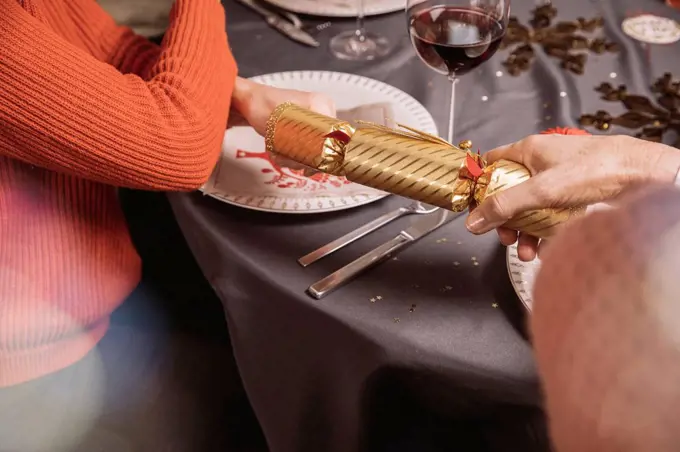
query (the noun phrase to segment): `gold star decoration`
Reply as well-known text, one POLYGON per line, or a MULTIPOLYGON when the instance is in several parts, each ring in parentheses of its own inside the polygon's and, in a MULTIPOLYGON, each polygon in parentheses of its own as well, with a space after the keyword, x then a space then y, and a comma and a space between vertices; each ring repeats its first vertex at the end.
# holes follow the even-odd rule
POLYGON ((499 304, 498 306, 498 303, 493 303, 492 306, 494 308, 498 308, 499 304))

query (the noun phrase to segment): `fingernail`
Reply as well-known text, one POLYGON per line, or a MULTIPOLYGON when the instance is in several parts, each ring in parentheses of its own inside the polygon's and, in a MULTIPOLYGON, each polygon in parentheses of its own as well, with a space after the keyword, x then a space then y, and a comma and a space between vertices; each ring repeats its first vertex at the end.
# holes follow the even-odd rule
POLYGON ((469 231, 473 233, 479 233, 483 232, 483 228, 485 220, 482 214, 477 210, 475 210, 469 215, 466 222, 466 226, 469 231))

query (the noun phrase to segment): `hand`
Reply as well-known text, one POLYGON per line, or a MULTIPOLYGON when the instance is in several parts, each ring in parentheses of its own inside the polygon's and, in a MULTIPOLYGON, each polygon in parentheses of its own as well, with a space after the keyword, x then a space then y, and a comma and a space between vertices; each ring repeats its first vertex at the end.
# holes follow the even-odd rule
POLYGON ((333 100, 322 94, 277 88, 256 83, 240 77, 236 81, 234 88, 228 126, 249 125, 253 127, 257 133, 264 136, 268 119, 275 108, 279 105, 289 101, 318 113, 333 117, 337 114, 333 100))
POLYGON ((518 251, 520 260, 529 261, 535 258, 539 249, 539 240, 535 237, 500 227, 511 218, 528 210, 546 208, 558 208, 582 206, 612 200, 628 188, 652 182, 673 183, 680 166, 680 151, 665 145, 622 136, 534 135, 517 142, 491 151, 485 155, 487 162, 492 163, 500 159, 511 160, 522 164, 528 168, 533 177, 527 181, 498 193, 486 200, 471 212, 467 220, 467 227, 473 234, 483 234, 497 227, 501 242, 507 246, 519 240, 518 251))

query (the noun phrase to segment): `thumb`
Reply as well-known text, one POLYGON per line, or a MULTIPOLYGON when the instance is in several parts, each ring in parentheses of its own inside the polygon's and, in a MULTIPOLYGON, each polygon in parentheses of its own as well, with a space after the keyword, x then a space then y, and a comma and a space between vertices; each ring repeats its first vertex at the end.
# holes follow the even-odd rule
POLYGON ((555 200, 548 195, 549 185, 544 184, 546 180, 545 173, 540 173, 528 180, 517 185, 496 193, 486 199, 471 212, 466 222, 467 229, 474 234, 482 234, 501 226, 516 215, 529 210, 552 206, 555 200))

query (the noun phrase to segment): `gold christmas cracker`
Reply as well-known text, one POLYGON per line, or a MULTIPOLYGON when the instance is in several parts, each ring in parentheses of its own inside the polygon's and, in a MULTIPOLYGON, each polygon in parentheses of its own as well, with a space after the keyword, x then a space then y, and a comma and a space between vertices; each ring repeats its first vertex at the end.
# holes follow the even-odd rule
POLYGON ((463 211, 468 207, 472 194, 473 182, 458 177, 458 173, 464 163, 466 152, 437 137, 412 129, 397 130, 373 124, 362 123, 356 129, 348 123, 311 112, 288 102, 279 106, 272 115, 268 124, 266 138, 267 150, 326 173, 345 177, 352 182, 454 211, 463 211))
MULTIPOLYGON (((277 107, 269 119, 265 138, 267 150, 321 172, 345 177, 352 182, 457 212, 464 211, 474 202, 480 203, 493 194, 518 184, 532 177, 527 168, 518 163, 502 160, 486 167, 481 156, 470 153, 471 141, 463 142, 457 147, 438 137, 403 126, 399 130, 362 122, 356 127, 347 122, 315 113, 291 103, 286 103, 277 107)), ((543 209, 523 213, 506 223, 507 227, 543 238, 555 233, 555 226, 580 213, 583 209, 543 209)))

